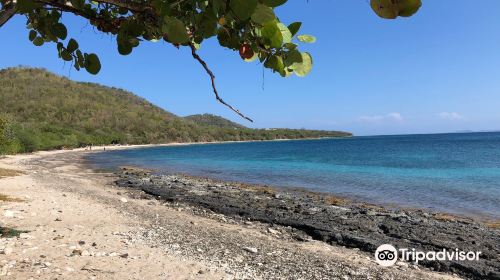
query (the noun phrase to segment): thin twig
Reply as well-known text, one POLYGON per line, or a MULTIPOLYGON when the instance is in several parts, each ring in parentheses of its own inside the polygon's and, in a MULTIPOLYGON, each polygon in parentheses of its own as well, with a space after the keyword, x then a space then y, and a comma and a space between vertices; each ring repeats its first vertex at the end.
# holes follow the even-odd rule
POLYGON ((215 84, 215 76, 206 63, 197 53, 194 45, 190 43, 189 45, 191 49, 193 58, 197 60, 203 67, 211 79, 212 88, 216 98, 219 102, 226 106, 239 115, 243 118, 251 122, 253 122, 253 120, 246 116, 229 104, 224 101, 219 95, 215 84))

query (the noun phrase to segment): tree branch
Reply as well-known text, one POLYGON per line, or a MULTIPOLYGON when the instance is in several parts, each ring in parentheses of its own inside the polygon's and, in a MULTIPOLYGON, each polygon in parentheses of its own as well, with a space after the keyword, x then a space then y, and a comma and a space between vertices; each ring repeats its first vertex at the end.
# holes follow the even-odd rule
POLYGON ((132 2, 134 1, 120 0, 95 0, 95 2, 108 4, 127 9, 134 12, 143 12, 149 9, 152 10, 152 9, 146 2, 142 3, 132 2))
MULTIPOLYGON (((117 7, 125 8, 129 10, 134 12, 141 13, 146 11, 149 10, 153 11, 154 10, 150 3, 146 2, 140 3, 134 1, 122 0, 94 0, 95 2, 113 5, 117 7)), ((187 0, 179 0, 169 5, 172 9, 173 8, 181 4, 187 0)))
POLYGON ((213 90, 214 93, 217 100, 222 104, 226 106, 239 115, 245 119, 251 122, 253 122, 253 120, 243 114, 238 110, 233 107, 229 104, 224 101, 219 95, 215 84, 215 76, 206 63, 196 52, 196 49, 194 45, 190 43, 189 46, 190 46, 193 58, 197 60, 202 66, 210 77, 213 90))
POLYGON ((11 5, 4 6, 4 9, 0 10, 0 27, 1 27, 8 21, 12 18, 15 13, 15 7, 13 4, 9 4, 11 5))
POLYGON ((121 18, 117 18, 112 21, 108 21, 99 17, 91 16, 81 10, 68 5, 62 4, 56 1, 50 0, 35 0, 35 2, 50 6, 53 8, 62 12, 66 12, 71 13, 75 15, 80 16, 89 20, 98 22, 108 27, 110 31, 114 31, 117 32, 121 23, 125 19, 121 18))

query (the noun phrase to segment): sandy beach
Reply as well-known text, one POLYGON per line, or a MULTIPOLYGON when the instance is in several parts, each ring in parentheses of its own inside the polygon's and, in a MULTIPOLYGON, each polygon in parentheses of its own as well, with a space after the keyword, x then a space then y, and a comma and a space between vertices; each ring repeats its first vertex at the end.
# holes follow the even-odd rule
MULTIPOLYGON (((142 192, 119 187, 114 183, 118 178, 116 174, 94 172, 83 163, 82 156, 89 151, 81 149, 70 151, 39 152, 35 154, 10 156, 0 159, 0 168, 19 171, 18 176, 7 176, 0 179, 0 194, 6 195, 0 203, 1 226, 24 231, 20 236, 0 239, 0 274, 2 279, 369 279, 460 279, 459 275, 438 273, 423 267, 402 262, 387 269, 376 264, 372 255, 355 248, 348 248, 316 240, 299 240, 288 230, 257 221, 243 221, 209 210, 177 202, 152 199, 142 192)), ((107 147, 108 150, 131 147, 107 147)))

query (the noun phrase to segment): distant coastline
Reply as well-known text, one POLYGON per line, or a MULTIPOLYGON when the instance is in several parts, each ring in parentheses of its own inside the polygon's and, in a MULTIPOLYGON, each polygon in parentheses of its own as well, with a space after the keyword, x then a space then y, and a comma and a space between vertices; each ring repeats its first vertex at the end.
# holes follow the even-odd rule
MULTIPOLYGON (((226 181, 234 181, 288 188, 301 188, 348 197, 361 201, 390 206, 419 208, 470 216, 495 219, 500 217, 500 209, 495 202, 498 196, 500 189, 497 179, 500 175, 500 165, 495 148, 500 142, 500 134, 473 134, 467 135, 449 134, 416 135, 307 139, 303 140, 247 141, 237 141, 198 143, 174 143, 159 145, 140 145, 108 147, 106 150, 125 150, 120 152, 108 154, 96 154, 87 156, 90 163, 106 170, 113 170, 121 166, 136 166, 144 168, 153 168, 159 171, 174 172, 213 178, 226 181), (161 147, 198 145, 215 145, 206 147, 161 150, 161 147), (483 160, 479 162, 473 161, 469 155, 480 156, 483 160), (129 153, 126 149, 141 149, 145 150, 129 153), (245 145, 245 143, 263 143, 258 145, 245 145), (452 153, 459 148, 463 153, 452 153)), ((104 148, 93 148, 98 151, 104 148)))
POLYGON ((75 82, 42 69, 26 68, 10 68, 0 71, 0 80, 5 81, 5 86, 0 88, 0 135, 9 136, 0 143, 0 154, 12 154, 54 149, 83 147, 93 145, 164 143, 176 143, 263 140, 352 136, 350 132, 336 131, 279 128, 265 129, 255 129, 212 114, 200 114, 182 117, 174 114, 130 92, 96 84, 75 82))
MULTIPOLYGON (((127 145, 129 144, 106 145, 92 145, 92 151, 108 151, 117 150, 136 149, 147 148, 162 147, 177 146, 200 145, 218 144, 241 143, 268 142, 296 141, 320 140, 333 139, 342 139, 344 138, 357 137, 353 135, 354 136, 330 137, 309 138, 287 139, 258 140, 225 141, 198 142, 174 142, 170 143, 150 144, 135 144, 127 145)), ((82 148, 62 149, 58 150, 77 151, 86 151, 90 148, 86 147, 80 147, 82 148)))

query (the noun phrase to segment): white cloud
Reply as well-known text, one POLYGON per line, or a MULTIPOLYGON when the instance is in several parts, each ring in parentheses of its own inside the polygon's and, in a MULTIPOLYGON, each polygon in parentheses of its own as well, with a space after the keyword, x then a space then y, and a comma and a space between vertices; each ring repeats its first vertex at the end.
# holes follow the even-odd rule
POLYGON ((466 118, 460 114, 456 112, 442 112, 437 115, 442 119, 449 120, 463 120, 466 118))
POLYGON ((359 120, 363 122, 369 122, 373 123, 387 121, 395 121, 400 122, 404 121, 404 119, 400 113, 396 112, 392 112, 385 115, 381 115, 363 116, 359 117, 359 120))
POLYGON ((392 119, 398 121, 403 121, 403 118, 400 113, 394 112, 392 113, 390 113, 386 115, 387 118, 392 119))

